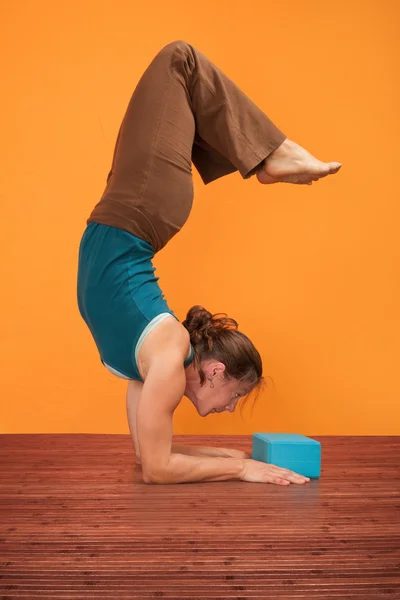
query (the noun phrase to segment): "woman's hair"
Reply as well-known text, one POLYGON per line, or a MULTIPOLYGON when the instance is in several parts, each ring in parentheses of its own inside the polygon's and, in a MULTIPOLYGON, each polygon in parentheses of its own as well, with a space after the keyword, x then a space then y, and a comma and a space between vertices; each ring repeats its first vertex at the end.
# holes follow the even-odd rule
POLYGON ((246 402, 253 392, 256 392, 254 403, 258 397, 264 379, 262 375, 262 361, 261 356, 248 337, 238 330, 238 322, 226 316, 218 318, 218 315, 226 315, 226 313, 220 313, 212 314, 200 305, 196 305, 189 310, 185 319, 182 323, 189 332, 191 343, 194 349, 194 363, 199 373, 201 386, 205 383, 206 377, 201 367, 201 361, 213 359, 223 363, 226 367, 224 375, 225 379, 229 380, 234 378, 251 386, 251 392, 243 398, 246 402))

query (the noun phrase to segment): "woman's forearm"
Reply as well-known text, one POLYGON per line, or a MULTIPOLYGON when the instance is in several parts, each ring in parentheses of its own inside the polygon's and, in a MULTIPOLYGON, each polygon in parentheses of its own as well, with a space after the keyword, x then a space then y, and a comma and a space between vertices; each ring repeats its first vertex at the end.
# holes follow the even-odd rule
POLYGON ((206 446, 184 445, 172 443, 171 453, 176 453, 195 456, 202 456, 221 457, 222 453, 220 452, 220 448, 206 446))
POLYGON ((172 443, 171 453, 175 453, 196 456, 221 457, 230 458, 248 458, 251 456, 244 452, 237 450, 218 447, 203 446, 189 445, 183 445, 172 443))
POLYGON ((162 484, 223 481, 233 479, 241 479, 245 470, 245 459, 239 459, 204 456, 193 456, 177 453, 171 453, 168 463, 161 471, 155 472, 149 475, 143 470, 143 479, 145 483, 162 484))
MULTIPOLYGON (((203 457, 232 458, 250 458, 250 455, 244 452, 238 450, 216 447, 192 445, 184 445, 173 443, 172 442, 171 453, 203 457)), ((136 464, 141 465, 141 460, 139 455, 137 452, 136 457, 136 464)))

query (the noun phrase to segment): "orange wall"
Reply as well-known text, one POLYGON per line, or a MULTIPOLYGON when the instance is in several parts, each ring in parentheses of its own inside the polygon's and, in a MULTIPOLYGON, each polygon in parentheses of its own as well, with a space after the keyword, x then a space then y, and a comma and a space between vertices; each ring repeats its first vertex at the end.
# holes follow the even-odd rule
POLYGON ((400 99, 398 77, 399 37, 399 3, 386 0, 252 2, 250 7, 233 0, 206 1, 192 5, 180 0, 150 2, 79 0, 61 2, 17 0, 2 11, 3 71, 1 169, 1 332, 1 432, 85 432, 128 433, 125 409, 125 383, 108 373, 100 363, 96 347, 78 311, 76 299, 77 252, 86 219, 102 193, 110 165, 118 127, 138 78, 161 47, 174 39, 186 39, 219 65, 288 135, 322 160, 343 161, 341 174, 310 186, 262 185, 234 174, 205 187, 195 173, 195 204, 187 225, 155 259, 159 281, 172 309, 183 320, 190 305, 202 304, 212 312, 227 312, 254 341, 262 355, 266 373, 275 381, 275 391, 265 391, 253 413, 199 417, 185 398, 175 414, 175 433, 250 433, 261 430, 315 434, 400 434, 400 312, 400 277, 398 153, 400 99))

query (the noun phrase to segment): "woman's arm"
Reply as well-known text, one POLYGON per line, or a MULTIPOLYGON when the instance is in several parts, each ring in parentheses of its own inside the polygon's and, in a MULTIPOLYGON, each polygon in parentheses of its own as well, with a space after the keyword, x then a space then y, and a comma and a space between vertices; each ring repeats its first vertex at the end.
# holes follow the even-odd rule
POLYGON ((203 481, 220 481, 232 479, 240 479, 244 471, 244 458, 227 458, 205 456, 201 457, 172 452, 172 422, 173 412, 181 400, 185 389, 186 381, 181 352, 170 352, 159 353, 152 362, 140 395, 137 412, 137 433, 142 465, 143 478, 146 483, 177 483, 203 481))
MULTIPOLYGON (((137 410, 141 393, 143 388, 143 383, 139 381, 130 380, 128 384, 126 400, 127 416, 135 451, 136 463, 140 465, 141 461, 140 451, 137 432, 137 410)), ((190 445, 185 445, 172 443, 171 452, 195 456, 229 458, 251 458, 251 455, 240 450, 217 447, 190 445)))
POLYGON ((137 464, 141 465, 140 451, 137 432, 137 410, 142 389, 143 389, 143 384, 141 381, 131 380, 128 383, 126 399, 126 405, 128 422, 130 431, 134 446, 136 461, 137 464))
POLYGON ((198 456, 218 457, 225 458, 251 458, 251 454, 240 450, 217 447, 189 445, 183 445, 172 443, 172 452, 177 453, 198 456))

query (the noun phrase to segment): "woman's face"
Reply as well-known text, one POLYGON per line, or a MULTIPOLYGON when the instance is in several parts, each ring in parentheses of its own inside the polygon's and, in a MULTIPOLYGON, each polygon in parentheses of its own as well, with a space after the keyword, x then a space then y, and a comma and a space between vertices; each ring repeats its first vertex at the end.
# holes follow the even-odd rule
POLYGON ((251 391, 249 385, 234 379, 227 381, 224 380, 225 365, 220 362, 212 360, 202 362, 202 369, 206 377, 206 381, 201 387, 199 374, 193 363, 185 369, 186 375, 186 388, 184 393, 194 405, 200 416, 204 417, 212 413, 217 413, 226 411, 233 412, 238 402, 240 397, 244 396, 251 391))

